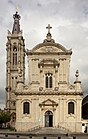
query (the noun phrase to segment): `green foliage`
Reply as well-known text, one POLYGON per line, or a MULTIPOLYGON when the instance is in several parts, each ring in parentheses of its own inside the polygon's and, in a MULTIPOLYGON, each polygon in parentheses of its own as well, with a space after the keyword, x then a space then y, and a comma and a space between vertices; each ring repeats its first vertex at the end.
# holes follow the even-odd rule
POLYGON ((5 124, 11 120, 11 116, 9 112, 1 112, 0 115, 0 124, 4 123, 5 124))
POLYGON ((11 127, 10 126, 9 131, 15 131, 17 130, 13 127, 11 127))

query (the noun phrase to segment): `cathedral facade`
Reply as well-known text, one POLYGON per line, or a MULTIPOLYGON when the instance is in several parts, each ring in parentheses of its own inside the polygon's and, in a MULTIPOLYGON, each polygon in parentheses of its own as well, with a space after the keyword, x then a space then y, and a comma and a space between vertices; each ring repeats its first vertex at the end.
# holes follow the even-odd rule
POLYGON ((25 44, 20 26, 19 22, 20 18, 20 16, 17 11, 16 14, 13 15, 14 21, 12 32, 8 31, 7 41, 6 48, 7 52, 6 73, 6 108, 11 112, 12 116, 11 124, 16 124, 14 125, 17 131, 28 131, 36 127, 52 127, 63 128, 73 132, 81 132, 82 128, 81 113, 81 107, 82 103, 83 93, 81 86, 81 81, 79 81, 79 73, 77 69, 75 76, 75 80, 73 84, 70 84, 70 62, 72 53, 72 49, 68 50, 63 46, 60 44, 55 42, 55 41, 52 37, 50 30, 51 28, 50 23, 47 28, 48 32, 46 36, 46 39, 44 39, 43 43, 41 43, 32 48, 31 50, 25 49, 25 44), (28 62, 28 77, 29 81, 27 85, 25 83, 25 56, 27 56, 28 62))

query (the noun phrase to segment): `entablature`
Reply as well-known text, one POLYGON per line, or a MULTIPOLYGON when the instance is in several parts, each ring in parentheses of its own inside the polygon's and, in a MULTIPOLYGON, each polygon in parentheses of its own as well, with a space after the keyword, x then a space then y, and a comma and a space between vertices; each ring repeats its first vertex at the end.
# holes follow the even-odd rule
POLYGON ((15 95, 83 95, 83 92, 75 92, 77 91, 71 92, 57 91, 31 91, 25 90, 27 91, 23 90, 25 91, 17 91, 16 90, 15 95))

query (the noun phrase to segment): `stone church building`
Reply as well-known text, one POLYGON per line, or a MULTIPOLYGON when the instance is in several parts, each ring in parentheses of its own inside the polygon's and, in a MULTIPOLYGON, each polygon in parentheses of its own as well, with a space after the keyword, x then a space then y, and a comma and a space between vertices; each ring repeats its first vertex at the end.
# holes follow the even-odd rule
POLYGON ((25 42, 22 34, 22 30, 20 30, 20 16, 17 11, 13 16, 14 20, 12 32, 8 31, 6 48, 7 52, 6 73, 6 106, 7 110, 9 110, 12 116, 11 123, 13 125, 14 125, 17 131, 28 131, 32 128, 37 127, 53 127, 69 129, 70 131, 75 132, 73 131, 79 132, 82 130, 81 111, 82 100, 83 96, 83 92, 81 86, 81 81, 79 81, 79 76, 78 69, 76 72, 74 82, 73 84, 70 84, 70 62, 72 53, 71 49, 67 50, 65 47, 60 44, 55 42, 55 41, 52 37, 50 30, 51 28, 49 23, 48 28, 47 26, 48 32, 46 36, 46 39, 44 39, 43 43, 41 43, 32 48, 31 50, 25 49, 25 42), (25 83, 25 58, 27 55, 28 63, 28 77, 29 81, 27 85, 25 83))

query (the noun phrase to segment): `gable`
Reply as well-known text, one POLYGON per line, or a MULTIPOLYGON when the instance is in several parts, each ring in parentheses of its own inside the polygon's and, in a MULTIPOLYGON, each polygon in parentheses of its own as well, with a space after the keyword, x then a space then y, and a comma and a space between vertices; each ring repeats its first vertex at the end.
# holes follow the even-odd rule
POLYGON ((50 99, 48 99, 39 104, 41 106, 55 106, 53 105, 57 106, 58 104, 54 101, 50 99))
POLYGON ((32 50, 32 52, 42 52, 40 53, 45 52, 52 52, 50 53, 55 52, 67 52, 66 48, 61 45, 57 43, 43 43, 36 45, 32 50))

